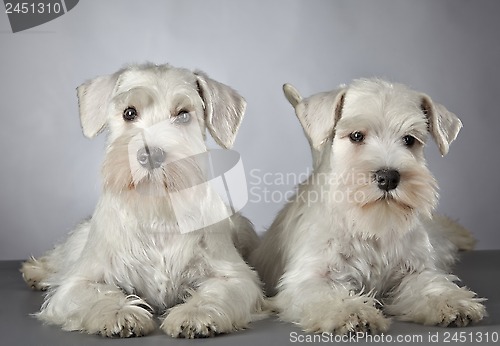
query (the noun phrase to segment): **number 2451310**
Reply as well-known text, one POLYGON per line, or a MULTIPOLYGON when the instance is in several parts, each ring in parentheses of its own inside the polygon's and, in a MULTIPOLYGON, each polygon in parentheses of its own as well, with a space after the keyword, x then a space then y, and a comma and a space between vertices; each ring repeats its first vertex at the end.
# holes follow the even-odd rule
POLYGON ((64 10, 59 2, 49 3, 36 3, 5 3, 6 13, 9 14, 49 14, 53 13, 57 14, 64 10))
POLYGON ((462 331, 460 332, 446 332, 443 334, 444 338, 443 337, 443 342, 454 342, 463 343, 467 342, 478 343, 484 342, 487 343, 491 342, 495 343, 499 341, 499 332, 468 332, 462 331))

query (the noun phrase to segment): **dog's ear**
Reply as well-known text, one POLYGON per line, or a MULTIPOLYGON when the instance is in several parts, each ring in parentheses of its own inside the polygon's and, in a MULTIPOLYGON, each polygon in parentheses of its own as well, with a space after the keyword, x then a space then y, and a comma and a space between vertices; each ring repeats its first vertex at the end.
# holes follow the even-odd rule
POLYGON ((120 71, 112 75, 98 77, 88 81, 78 87, 77 92, 79 103, 80 120, 84 135, 89 138, 92 138, 102 131, 106 124, 107 108, 109 104, 111 96, 121 71, 120 71))
POLYGON ((456 115, 449 111, 443 106, 437 103, 434 103, 428 95, 422 94, 421 104, 421 108, 428 120, 429 131, 436 142, 442 156, 446 155, 448 153, 450 144, 455 140, 462 126, 460 119, 456 115))
POLYGON ((328 92, 319 93, 305 99, 302 98, 296 88, 289 84, 285 84, 283 88, 286 98, 295 109, 296 114, 301 124, 311 146, 314 150, 319 150, 323 143, 333 136, 335 127, 341 116, 345 93, 345 88, 343 88, 328 92))
POLYGON ((234 90, 228 86, 212 79, 200 71, 195 71, 199 92, 204 102, 205 114, 205 123, 211 135, 220 146, 227 149, 232 147, 238 130, 242 121, 246 107, 246 100, 234 90))
POLYGON ((285 96, 291 105, 295 108, 299 102, 300 103, 302 100, 302 98, 299 92, 293 85, 287 83, 283 85, 283 89, 285 96))

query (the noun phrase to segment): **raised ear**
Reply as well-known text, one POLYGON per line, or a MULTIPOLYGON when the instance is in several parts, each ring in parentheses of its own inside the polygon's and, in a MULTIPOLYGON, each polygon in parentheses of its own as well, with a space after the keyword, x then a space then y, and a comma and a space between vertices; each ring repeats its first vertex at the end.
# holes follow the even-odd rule
POLYGON ((218 144, 227 149, 232 147, 238 130, 242 121, 246 107, 246 100, 234 90, 228 86, 212 79, 199 70, 194 72, 197 78, 199 92, 204 102, 205 112, 205 123, 211 135, 218 144))
POLYGON ((107 109, 108 106, 119 75, 122 72, 120 71, 112 75, 98 77, 84 83, 77 88, 77 92, 79 103, 79 108, 81 124, 84 135, 89 138, 92 138, 102 131, 106 123, 107 109))
POLYGON ((296 88, 292 85, 288 83, 287 83, 283 85, 283 89, 285 96, 291 105, 295 108, 297 104, 301 102, 302 98, 300 94, 296 88))
POLYGON ((429 131, 437 144, 441 154, 443 156, 448 153, 450 144, 455 140, 459 132, 462 127, 462 123, 458 117, 443 106, 437 103, 434 103, 428 95, 422 94, 421 108, 428 119, 429 131))
POLYGON ((345 88, 343 88, 328 92, 319 93, 305 99, 302 98, 297 90, 290 83, 283 86, 285 96, 295 109, 296 114, 313 150, 319 150, 323 143, 334 135, 334 129, 341 116, 345 93, 345 88))

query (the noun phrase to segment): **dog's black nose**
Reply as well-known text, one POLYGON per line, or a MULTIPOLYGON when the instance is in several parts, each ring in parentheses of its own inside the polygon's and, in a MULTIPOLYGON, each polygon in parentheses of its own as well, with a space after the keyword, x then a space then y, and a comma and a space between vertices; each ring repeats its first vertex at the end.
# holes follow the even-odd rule
POLYGON ((148 169, 152 170, 160 167, 164 162, 166 158, 166 153, 162 149, 155 147, 150 147, 146 146, 138 150, 137 155, 137 159, 141 166, 148 169))
POLYGON ((381 190, 388 191, 395 189, 398 185, 400 181, 400 174, 397 170, 387 169, 382 169, 375 172, 375 179, 378 185, 378 186, 381 190))

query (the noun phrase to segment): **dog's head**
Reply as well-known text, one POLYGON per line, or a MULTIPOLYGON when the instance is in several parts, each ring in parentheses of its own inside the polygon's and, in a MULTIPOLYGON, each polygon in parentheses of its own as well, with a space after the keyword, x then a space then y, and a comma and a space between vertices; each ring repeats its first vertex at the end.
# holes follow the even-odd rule
POLYGON ((98 77, 83 84, 77 89, 79 101, 81 123, 85 136, 92 138, 105 128, 109 128, 108 147, 103 169, 105 188, 117 192, 132 190, 142 187, 177 191, 185 187, 196 185, 196 179, 203 180, 202 176, 197 173, 203 163, 196 159, 202 153, 206 152, 205 135, 206 128, 218 144, 225 148, 231 148, 243 117, 246 104, 245 100, 231 88, 210 78, 200 71, 193 72, 168 65, 143 64, 125 68, 111 75, 98 77))
POLYGON ((450 143, 455 139, 462 125, 457 117, 442 106, 432 101, 430 97, 399 84, 393 84, 377 79, 355 81, 350 85, 331 92, 321 93, 302 100, 296 89, 288 84, 284 86, 285 95, 295 109, 313 151, 315 168, 325 167, 335 188, 335 199, 340 207, 344 209, 347 220, 353 228, 365 234, 376 234, 388 228, 399 231, 410 228, 417 216, 430 216, 437 203, 437 185, 425 162, 423 149, 429 134, 434 138, 443 156, 448 152, 450 143))

